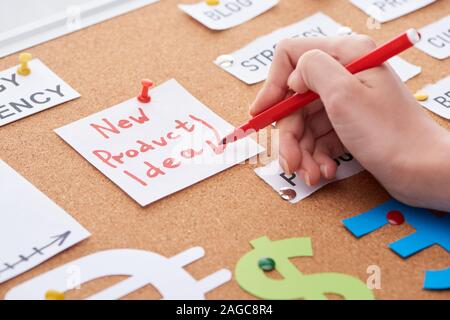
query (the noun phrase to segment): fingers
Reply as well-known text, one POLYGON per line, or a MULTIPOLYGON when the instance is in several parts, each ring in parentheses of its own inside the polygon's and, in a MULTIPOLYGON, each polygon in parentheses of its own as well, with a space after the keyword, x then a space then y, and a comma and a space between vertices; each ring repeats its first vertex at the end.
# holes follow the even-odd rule
POLYGON ((343 37, 312 38, 292 39, 287 39, 283 40, 277 45, 268 77, 263 87, 250 107, 250 114, 253 116, 261 112, 282 100, 290 88, 296 92, 303 92, 308 89, 300 74, 298 62, 300 57, 306 52, 313 49, 318 49, 326 52, 343 64, 346 64, 360 56, 372 50, 375 46, 374 42, 368 37, 363 35, 352 35, 343 37))
POLYGON ((327 51, 332 45, 330 42, 322 38, 307 38, 303 39, 287 39, 280 41, 277 45, 272 63, 269 72, 268 77, 263 87, 258 94, 256 99, 250 107, 250 114, 253 116, 282 100, 288 91, 287 81, 289 76, 295 68, 299 57, 305 52, 315 48, 320 48, 327 51))
POLYGON ((309 116, 306 121, 306 125, 311 131, 314 138, 318 138, 324 135, 333 129, 332 125, 324 109, 321 110, 309 116))
POLYGON ((331 56, 320 50, 312 50, 303 55, 299 62, 302 77, 308 87, 313 91, 319 94, 332 123, 335 117, 345 116, 347 107, 345 108, 347 104, 353 105, 357 96, 360 98, 367 88, 353 75, 331 56))
POLYGON ((302 159, 302 155, 300 147, 300 140, 303 135, 304 124, 303 115, 303 111, 300 110, 284 118, 277 122, 276 126, 279 130, 279 163, 285 173, 290 175, 299 169, 302 159))
MULTIPOLYGON (((376 46, 372 39, 370 37, 363 35, 351 35, 353 36, 332 38, 333 40, 329 48, 326 51, 319 47, 315 48, 325 52, 338 61, 341 65, 346 65, 365 54, 373 50, 376 46)), ((301 65, 299 60, 295 69, 288 78, 288 87, 292 90, 299 93, 307 92, 308 88, 302 76, 301 69, 301 65)))
POLYGON ((322 176, 329 180, 335 178, 336 173, 337 169, 337 164, 333 159, 345 153, 345 149, 340 140, 334 131, 332 131, 327 134, 319 138, 316 142, 316 146, 314 152, 313 157, 320 169, 322 176))

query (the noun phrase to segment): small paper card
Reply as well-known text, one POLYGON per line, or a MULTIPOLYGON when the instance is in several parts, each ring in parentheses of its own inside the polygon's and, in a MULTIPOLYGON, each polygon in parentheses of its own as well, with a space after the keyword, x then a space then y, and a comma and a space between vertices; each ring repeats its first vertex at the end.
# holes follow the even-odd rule
POLYGON ((151 90, 151 103, 140 103, 135 97, 110 108, 55 130, 58 135, 142 206, 147 205, 159 199, 189 186, 251 157, 264 150, 249 137, 221 147, 219 143, 223 137, 235 128, 218 116, 191 95, 176 80, 171 80, 151 90))
POLYGON ((88 237, 89 233, 68 214, 37 189, 29 182, 0 159, 0 190, 1 198, 0 221, 0 240, 1 244, 0 257, 0 284, 36 266, 55 255, 88 237))
POLYGON ((279 165, 278 160, 275 160, 264 167, 260 167, 255 169, 256 174, 268 184, 277 192, 284 188, 289 188, 295 191, 296 197, 288 201, 291 203, 296 203, 312 194, 329 183, 347 178, 356 174, 364 170, 358 162, 350 154, 346 154, 336 159, 335 160, 338 165, 335 179, 330 181, 323 180, 318 184, 312 187, 307 186, 295 173, 288 177, 283 171, 279 165))
POLYGON ((180 9, 204 25, 213 30, 225 30, 237 26, 258 16, 278 4, 279 0, 221 0, 218 5, 208 5, 205 0, 195 4, 184 4, 177 5, 180 9))
POLYGON ((434 0, 403 0, 399 1, 395 0, 350 0, 352 4, 353 4, 370 16, 382 23, 390 21, 415 11, 424 7, 436 1, 434 0))
POLYGON ((450 15, 449 15, 419 30, 423 39, 415 45, 419 49, 431 56, 438 59, 445 59, 450 57, 450 15))
POLYGON ((400 78, 403 82, 405 82, 416 76, 421 73, 422 70, 421 67, 415 65, 410 63, 398 56, 396 56, 388 60, 388 64, 390 65, 400 78))
MULTIPOLYGON (((323 37, 336 35, 337 30, 342 26, 321 12, 297 23, 279 30, 257 39, 246 46, 230 54, 230 58, 233 59, 231 63, 215 60, 215 64, 247 84, 254 84, 266 80, 271 66, 274 53, 274 49, 277 43, 284 38, 313 37, 323 37)), ((410 63, 399 57, 394 57, 388 61, 403 81, 407 81, 421 72, 421 68, 410 63)))
POLYGON ((17 73, 17 66, 11 68, 4 71, 0 72, 0 127, 9 123, 63 103, 74 99, 80 97, 80 94, 73 89, 46 66, 38 59, 34 59, 29 62, 29 66, 31 73, 27 76, 22 76, 17 73))
POLYGON ((267 35, 258 38, 244 47, 230 54, 233 59, 232 63, 228 64, 224 64, 216 60, 214 63, 239 79, 248 84, 254 84, 262 81, 267 78, 272 61, 276 44, 281 40, 286 38, 311 37, 322 37, 336 35, 338 30, 342 26, 326 15, 320 12, 301 21, 286 27, 277 30, 267 35))
POLYGON ((431 111, 447 119, 450 119, 450 76, 447 77, 432 85, 427 86, 422 90, 429 95, 428 99, 425 101, 420 101, 420 104, 431 111))

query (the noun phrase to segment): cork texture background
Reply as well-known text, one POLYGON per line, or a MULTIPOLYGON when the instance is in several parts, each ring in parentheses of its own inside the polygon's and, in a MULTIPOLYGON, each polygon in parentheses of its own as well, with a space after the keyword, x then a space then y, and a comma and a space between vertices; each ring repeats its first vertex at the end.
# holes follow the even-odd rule
MULTIPOLYGON (((381 30, 369 30, 366 26, 367 15, 345 0, 281 0, 276 7, 247 23, 226 31, 216 32, 209 30, 177 8, 178 3, 193 3, 197 1, 162 0, 162 1, 34 47, 28 50, 80 93, 82 97, 0 128, 0 157, 75 218, 92 233, 91 237, 24 274, 0 285, 0 298, 12 287, 60 265, 100 250, 119 248, 133 248, 153 251, 169 257, 193 246, 203 246, 206 256, 185 268, 196 278, 200 279, 221 268, 233 270, 239 258, 251 249, 249 241, 265 235, 274 240, 292 237, 311 237, 315 256, 294 258, 292 262, 304 273, 337 272, 349 274, 366 281, 368 265, 379 265, 382 272, 382 289, 373 291, 377 299, 450 299, 450 291, 433 292, 422 289, 425 270, 446 268, 450 265, 450 256, 442 247, 434 246, 404 260, 389 249, 388 244, 411 233, 414 229, 406 223, 400 226, 387 226, 358 240, 345 230, 341 221, 378 205, 390 197, 369 173, 363 172, 349 179, 330 185, 295 205, 285 202, 253 172, 254 165, 239 165, 150 205, 143 209, 53 132, 57 128, 126 100, 138 94, 141 78, 151 78, 158 84, 172 78, 176 79, 197 98, 226 120, 237 126, 248 118, 247 110, 261 85, 248 86, 211 63, 217 56, 241 48, 257 37, 296 22, 320 11, 357 32, 370 34, 378 44, 411 27, 420 28, 449 14, 449 0, 441 0, 416 12, 382 25, 381 30)), ((450 60, 438 61, 415 48, 401 55, 407 60, 422 67, 423 73, 406 83, 412 92, 446 77, 450 68, 450 60)), ((233 280, 207 294, 208 299, 253 299, 233 280)), ((68 298, 82 298, 124 278, 109 277, 84 285, 82 289, 68 294, 68 298)), ((155 288, 147 286, 125 298, 143 299, 158 298, 155 288)), ((17 64, 18 53, 0 59, 0 71, 17 64)), ((441 125, 450 129, 450 122, 430 114, 441 125)))

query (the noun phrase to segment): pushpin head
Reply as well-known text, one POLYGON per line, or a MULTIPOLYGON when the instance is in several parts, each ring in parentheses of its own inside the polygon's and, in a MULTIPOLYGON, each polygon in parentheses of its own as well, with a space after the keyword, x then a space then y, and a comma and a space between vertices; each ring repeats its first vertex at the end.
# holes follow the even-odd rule
POLYGON ((258 267, 264 271, 271 271, 275 269, 276 264, 274 260, 272 258, 268 257, 263 257, 258 260, 258 267))
POLYGON ((142 79, 141 82, 142 86, 142 90, 140 95, 137 98, 140 102, 145 103, 149 103, 151 100, 151 98, 148 93, 150 86, 151 88, 154 84, 151 80, 147 79, 142 79))
POLYGON ((45 294, 45 299, 48 300, 65 300, 65 296, 64 293, 60 292, 56 290, 48 290, 45 294))
POLYGON ((212 6, 218 5, 220 4, 220 0, 206 0, 206 4, 212 6))
POLYGON ((28 66, 28 62, 32 59, 32 55, 29 53, 22 53, 19 55, 19 59, 20 65, 18 69, 17 68, 17 73, 20 75, 25 76, 30 74, 31 72, 30 68, 28 66))
POLYGON ((414 94, 415 99, 418 101, 426 101, 429 97, 429 95, 427 93, 420 91, 414 94))

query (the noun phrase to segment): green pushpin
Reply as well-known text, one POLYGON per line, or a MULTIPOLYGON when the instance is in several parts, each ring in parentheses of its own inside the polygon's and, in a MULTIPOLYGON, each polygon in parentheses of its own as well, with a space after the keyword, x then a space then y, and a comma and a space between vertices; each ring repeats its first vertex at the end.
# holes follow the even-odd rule
POLYGON ((276 262, 271 258, 269 257, 264 257, 259 259, 258 264, 259 268, 265 271, 271 271, 275 269, 276 262))

